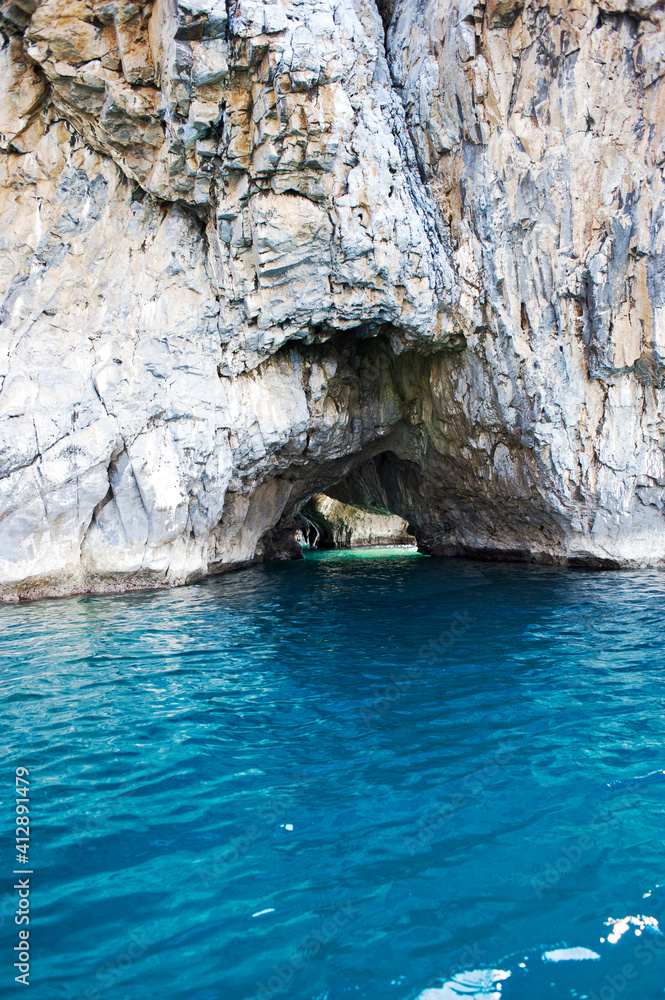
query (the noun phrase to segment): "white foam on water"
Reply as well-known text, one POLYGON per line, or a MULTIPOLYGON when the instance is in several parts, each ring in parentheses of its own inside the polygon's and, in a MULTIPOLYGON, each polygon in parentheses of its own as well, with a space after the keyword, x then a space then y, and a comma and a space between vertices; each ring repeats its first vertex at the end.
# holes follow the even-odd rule
POLYGON ((585 947, 573 947, 575 948, 557 949, 544 953, 542 957, 544 961, 554 962, 565 961, 599 960, 601 956, 595 952, 585 947))
POLYGON ((640 936, 645 927, 649 927, 656 931, 660 931, 658 920, 652 916, 638 915, 634 916, 630 915, 620 919, 610 918, 604 924, 612 929, 607 936, 608 943, 615 944, 632 927, 636 936, 640 936))
POLYGON ((510 971, 500 970, 472 970, 459 973, 453 976, 451 980, 444 983, 441 987, 429 988, 424 991, 418 996, 417 1000, 458 1000, 463 997, 467 1000, 501 1000, 501 982, 511 976, 510 971))

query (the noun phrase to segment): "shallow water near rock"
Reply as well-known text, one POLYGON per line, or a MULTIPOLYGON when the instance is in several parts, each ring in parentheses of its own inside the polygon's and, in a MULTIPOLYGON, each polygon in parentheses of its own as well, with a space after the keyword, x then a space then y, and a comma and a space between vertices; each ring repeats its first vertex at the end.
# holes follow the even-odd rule
POLYGON ((510 1000, 652 998, 665 996, 665 871, 665 721, 663 713, 665 575, 657 572, 606 573, 432 559, 401 550, 315 553, 299 563, 264 565, 179 590, 51 601, 0 608, 4 767, 2 942, 3 980, 10 985, 15 941, 11 799, 15 766, 31 769, 31 984, 36 998, 239 1000, 280 996, 305 1000, 451 1000, 456 997, 510 1000))

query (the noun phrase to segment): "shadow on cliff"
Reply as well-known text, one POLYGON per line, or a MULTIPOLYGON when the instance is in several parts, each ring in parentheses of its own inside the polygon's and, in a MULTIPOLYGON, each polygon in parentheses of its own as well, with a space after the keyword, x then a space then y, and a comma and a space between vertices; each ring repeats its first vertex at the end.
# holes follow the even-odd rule
POLYGON ((297 537, 311 538, 320 527, 312 517, 312 495, 323 494, 343 505, 380 516, 395 515, 403 520, 421 552, 433 555, 536 562, 595 565, 609 568, 615 564, 584 553, 575 559, 565 552, 565 513, 559 509, 555 490, 549 488, 549 473, 531 438, 520 432, 509 436, 499 424, 489 399, 485 414, 468 411, 469 385, 492 382, 477 355, 467 350, 439 350, 427 355, 417 351, 393 352, 388 332, 373 336, 346 334, 314 346, 291 345, 284 349, 301 368, 311 411, 321 413, 320 425, 310 432, 305 447, 280 475, 289 495, 278 521, 262 536, 256 556, 262 559, 299 558, 302 552, 297 537), (324 390, 316 400, 311 394, 312 371, 325 374, 324 390))

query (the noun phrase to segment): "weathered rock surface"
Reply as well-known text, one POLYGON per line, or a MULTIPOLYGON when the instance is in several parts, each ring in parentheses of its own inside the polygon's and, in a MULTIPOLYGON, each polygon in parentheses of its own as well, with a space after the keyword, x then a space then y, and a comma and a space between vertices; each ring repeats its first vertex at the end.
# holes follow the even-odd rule
POLYGON ((376 546, 413 546, 414 541, 404 520, 386 510, 348 505, 324 494, 315 494, 300 512, 301 531, 304 543, 319 549, 346 549, 376 546))
POLYGON ((657 2, 398 0, 379 9, 364 0, 130 2, 125 0, 2 0, 0 66, 0 321, 0 591, 4 598, 180 583, 256 559, 297 555, 296 516, 308 497, 322 489, 343 502, 388 510, 408 520, 423 551, 610 565, 662 565, 665 561, 663 437, 664 323, 665 16, 657 2))

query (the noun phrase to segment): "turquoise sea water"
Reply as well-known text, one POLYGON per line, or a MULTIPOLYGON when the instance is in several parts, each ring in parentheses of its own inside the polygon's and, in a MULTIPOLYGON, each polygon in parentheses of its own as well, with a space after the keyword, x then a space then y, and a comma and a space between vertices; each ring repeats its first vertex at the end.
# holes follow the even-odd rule
POLYGON ((271 1000, 453 1000, 560 1000, 572 998, 651 1000, 665 995, 665 816, 665 575, 657 572, 609 573, 439 560, 396 551, 314 554, 301 563, 265 565, 184 589, 107 597, 81 597, 1 608, 3 889, 0 901, 1 996, 22 996, 14 977, 14 770, 23 765, 31 772, 31 994, 34 1000, 86 997, 90 1000, 271 1000))

